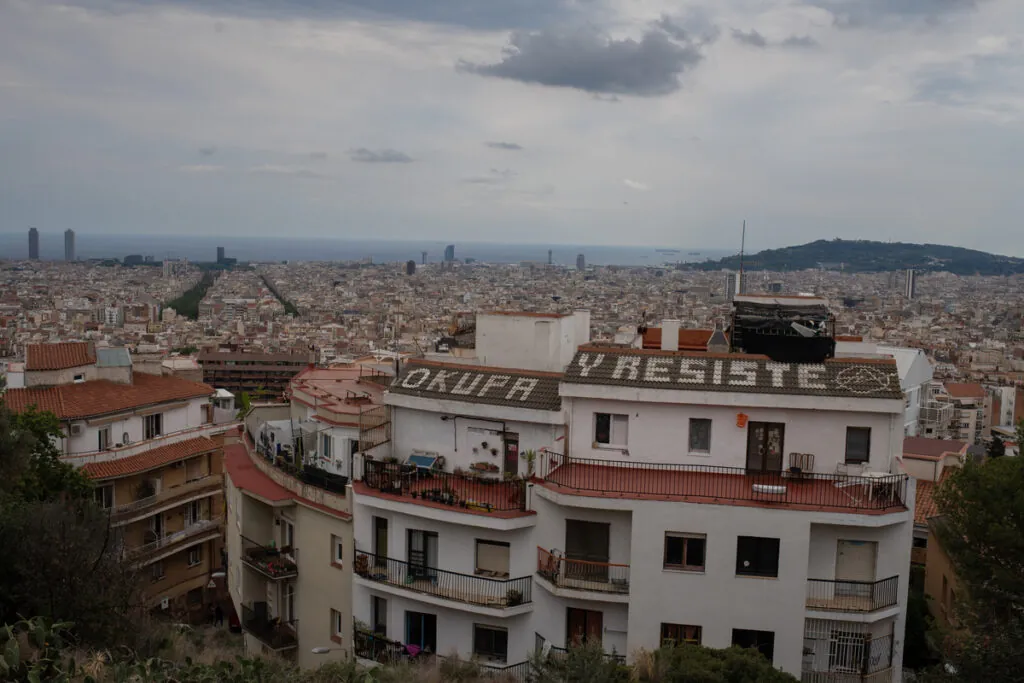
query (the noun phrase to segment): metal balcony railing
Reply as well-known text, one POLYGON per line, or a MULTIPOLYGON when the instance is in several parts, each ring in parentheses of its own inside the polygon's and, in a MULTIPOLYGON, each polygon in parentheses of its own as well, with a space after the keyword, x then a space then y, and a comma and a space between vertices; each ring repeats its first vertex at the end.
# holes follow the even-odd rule
POLYGON ((165 489, 158 493, 144 497, 128 503, 110 508, 110 520, 112 524, 118 524, 138 516, 148 509, 202 492, 215 492, 219 490, 222 484, 222 475, 215 474, 205 476, 175 487, 165 489))
POLYGON ((650 498, 677 498, 711 502, 728 501, 747 501, 759 504, 784 504, 841 510, 882 511, 905 509, 908 476, 904 475, 857 476, 800 472, 753 472, 740 468, 712 466, 606 460, 568 456, 551 452, 538 454, 539 477, 547 486, 604 496, 650 498))
POLYGON ((242 535, 242 554, 241 559, 243 563, 271 580, 283 580, 297 577, 296 551, 290 546, 277 547, 272 544, 260 544, 242 535))
POLYGON ((354 571, 364 578, 401 588, 473 605, 496 608, 508 608, 532 602, 532 576, 510 579, 496 579, 459 573, 393 559, 357 550, 355 560, 354 571))
POLYGON ((196 536, 212 532, 218 530, 223 521, 222 516, 213 519, 201 520, 196 520, 181 530, 163 535, 134 548, 130 548, 125 551, 126 558, 130 560, 140 560, 160 550, 167 548, 196 536))
POLYGON ((557 587, 578 590, 629 594, 629 565, 567 559, 542 548, 538 547, 538 566, 537 573, 557 587))
POLYGON ((853 612, 871 612, 896 605, 898 600, 899 576, 894 576, 872 582, 849 581, 818 579, 808 579, 806 605, 808 609, 853 612))
POLYGON ((428 470, 407 464, 365 460, 363 482, 370 488, 383 493, 407 497, 414 501, 418 500, 447 505, 461 509, 488 512, 524 511, 526 507, 526 482, 521 479, 488 478, 436 470, 428 470))
POLYGON ((390 639, 366 629, 354 625, 353 652, 357 657, 381 663, 393 663, 407 656, 406 647, 401 643, 390 639))
POLYGON ((266 646, 272 650, 279 651, 295 648, 298 644, 295 629, 297 620, 285 621, 258 614, 252 607, 242 605, 242 628, 255 637, 266 646))

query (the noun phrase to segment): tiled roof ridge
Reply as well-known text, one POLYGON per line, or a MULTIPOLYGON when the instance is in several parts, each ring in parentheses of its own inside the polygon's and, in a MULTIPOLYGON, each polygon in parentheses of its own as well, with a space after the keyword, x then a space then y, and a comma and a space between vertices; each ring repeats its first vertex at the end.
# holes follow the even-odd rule
POLYGON ((502 373, 523 375, 540 377, 561 378, 564 374, 559 372, 531 370, 527 369, 509 368, 502 367, 455 363, 426 359, 409 359, 405 364, 420 366, 445 368, 494 373, 502 373))
POLYGON ((81 469, 90 478, 99 480, 115 478, 142 473, 187 458, 193 457, 214 451, 218 448, 217 444, 207 437, 201 436, 157 447, 129 457, 85 464, 81 469))

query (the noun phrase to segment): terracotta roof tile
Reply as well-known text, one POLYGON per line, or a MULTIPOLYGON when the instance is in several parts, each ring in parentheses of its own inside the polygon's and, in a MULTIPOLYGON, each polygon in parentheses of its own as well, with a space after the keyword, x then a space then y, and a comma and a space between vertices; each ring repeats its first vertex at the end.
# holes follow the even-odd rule
POLYGON ((296 498, 292 492, 275 482, 256 467, 247 452, 244 444, 236 443, 224 446, 225 456, 224 460, 225 470, 234 485, 238 488, 254 494, 270 502, 278 502, 296 498))
POLYGON ((26 346, 26 371, 36 371, 57 370, 88 365, 92 365, 96 359, 95 352, 91 344, 87 342, 65 342, 61 343, 33 344, 26 346))
POLYGON ((953 470, 948 468, 943 470, 943 472, 938 483, 927 480, 917 480, 916 487, 915 510, 914 521, 915 525, 927 525, 928 519, 937 516, 939 512, 937 504, 934 498, 934 494, 938 486, 942 484, 953 470))
POLYGON ((136 455, 104 462, 88 463, 81 468, 82 472, 93 479, 99 480, 122 477, 151 470, 167 464, 215 450, 217 446, 213 441, 205 437, 201 437, 182 441, 152 449, 136 455))
POLYGON ((965 451, 967 443, 959 440, 946 440, 921 437, 905 437, 903 444, 903 455, 937 459, 948 453, 960 454, 965 451))
MULTIPOLYGON (((680 329, 678 336, 679 350, 705 350, 714 330, 704 329, 680 329)), ((642 337, 643 349, 660 349, 662 341, 662 328, 652 327, 645 330, 642 337)))
POLYGON ((210 386, 173 376, 160 376, 134 372, 132 384, 118 384, 104 379, 55 387, 10 389, 4 394, 4 402, 13 412, 20 412, 33 405, 52 412, 60 419, 79 419, 124 411, 150 405, 212 395, 215 390, 210 386))
POLYGON ((986 394, 984 387, 976 383, 946 383, 944 387, 947 393, 954 398, 984 398, 986 394))
POLYGON ((409 361, 389 388, 391 393, 475 403, 553 411, 560 410, 559 382, 562 376, 558 373, 538 372, 489 367, 409 361))

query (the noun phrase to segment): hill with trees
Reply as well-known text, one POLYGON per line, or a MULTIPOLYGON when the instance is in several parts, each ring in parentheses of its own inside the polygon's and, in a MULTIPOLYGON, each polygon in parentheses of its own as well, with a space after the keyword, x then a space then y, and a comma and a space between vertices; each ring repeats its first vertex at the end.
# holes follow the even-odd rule
MULTIPOLYGON (((948 272, 960 275, 1007 275, 1024 273, 1024 259, 993 254, 975 250, 945 245, 834 239, 817 241, 801 245, 762 251, 758 253, 745 255, 743 262, 745 270, 789 271, 822 268, 837 269, 841 266, 847 272, 885 272, 912 268, 924 272, 948 272)), ((702 270, 740 269, 740 256, 734 255, 723 259, 706 261, 693 266, 702 270)))

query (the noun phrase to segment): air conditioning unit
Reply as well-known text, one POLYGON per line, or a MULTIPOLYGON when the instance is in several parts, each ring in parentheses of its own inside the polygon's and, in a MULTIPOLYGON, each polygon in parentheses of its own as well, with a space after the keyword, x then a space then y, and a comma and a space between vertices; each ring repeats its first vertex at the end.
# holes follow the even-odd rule
POLYGON ((72 424, 70 427, 70 436, 80 436, 83 432, 83 425, 79 424, 72 424))

